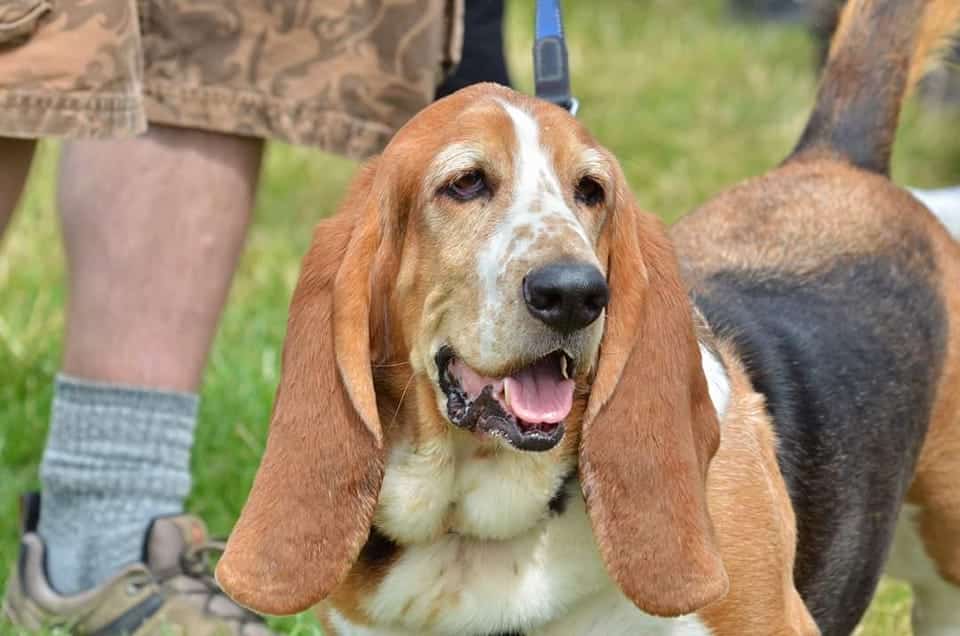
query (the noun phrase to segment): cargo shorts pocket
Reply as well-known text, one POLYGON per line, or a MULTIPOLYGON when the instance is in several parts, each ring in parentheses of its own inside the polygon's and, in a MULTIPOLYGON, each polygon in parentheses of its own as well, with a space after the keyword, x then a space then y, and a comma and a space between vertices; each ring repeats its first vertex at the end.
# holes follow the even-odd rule
POLYGON ((27 39, 35 30, 40 19, 52 9, 50 0, 0 0, 0 47, 7 45, 16 44, 27 39))

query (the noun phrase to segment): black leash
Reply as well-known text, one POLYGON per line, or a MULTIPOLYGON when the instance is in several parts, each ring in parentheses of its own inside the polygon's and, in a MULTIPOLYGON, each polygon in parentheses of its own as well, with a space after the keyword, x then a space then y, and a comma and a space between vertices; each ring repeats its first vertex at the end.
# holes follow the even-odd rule
POLYGON ((535 93, 537 97, 561 106, 575 116, 579 107, 579 101, 571 94, 568 56, 564 36, 560 0, 537 0, 534 51, 534 71, 535 93))

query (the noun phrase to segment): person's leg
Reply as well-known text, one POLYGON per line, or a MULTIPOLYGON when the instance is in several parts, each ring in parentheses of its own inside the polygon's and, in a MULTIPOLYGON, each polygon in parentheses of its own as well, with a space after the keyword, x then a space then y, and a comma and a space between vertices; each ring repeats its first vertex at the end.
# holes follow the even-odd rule
POLYGON ((35 140, 0 137, 0 237, 1 239, 17 205, 29 172, 36 144, 35 140))
POLYGON ((152 517, 179 513, 190 486, 189 459, 196 414, 196 391, 244 240, 254 200, 262 152, 261 140, 157 126, 142 137, 127 140, 71 142, 65 146, 61 164, 59 198, 69 275, 69 296, 63 373, 57 381, 50 434, 41 467, 43 487, 39 533, 48 545, 51 582, 63 593, 72 593, 95 585, 124 565, 140 560, 144 534, 152 517))
POLYGON ((59 198, 70 279, 67 329, 63 368, 66 374, 100 381, 192 392, 198 388, 205 361, 244 241, 253 206, 263 144, 262 140, 154 125, 145 137, 111 142, 77 142, 66 145, 62 159, 59 198))

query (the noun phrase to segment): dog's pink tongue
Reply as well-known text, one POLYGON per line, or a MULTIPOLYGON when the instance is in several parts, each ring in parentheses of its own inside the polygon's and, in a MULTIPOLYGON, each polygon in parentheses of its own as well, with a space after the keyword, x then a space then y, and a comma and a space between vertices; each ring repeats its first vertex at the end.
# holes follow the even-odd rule
POLYGON ((531 424, 551 423, 560 423, 571 411, 575 382, 569 379, 563 379, 557 367, 556 361, 552 356, 531 365, 512 376, 504 378, 505 387, 509 395, 509 408, 517 418, 531 424))

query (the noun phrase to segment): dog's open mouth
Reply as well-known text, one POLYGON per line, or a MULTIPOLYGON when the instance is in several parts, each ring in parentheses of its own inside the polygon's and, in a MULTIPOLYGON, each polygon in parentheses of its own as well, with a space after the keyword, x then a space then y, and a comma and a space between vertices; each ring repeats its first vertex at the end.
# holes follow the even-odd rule
POLYGON ((563 437, 564 431, 563 421, 571 411, 575 384, 567 372, 573 369, 573 362, 567 354, 558 350, 524 367, 513 374, 498 378, 482 376, 458 358, 450 347, 442 347, 436 357, 440 387, 447 398, 447 416, 453 424, 463 429, 500 437, 518 449, 529 451, 546 451, 556 446, 563 437))

